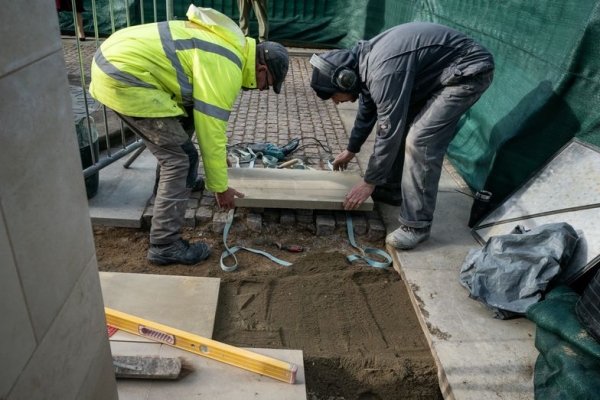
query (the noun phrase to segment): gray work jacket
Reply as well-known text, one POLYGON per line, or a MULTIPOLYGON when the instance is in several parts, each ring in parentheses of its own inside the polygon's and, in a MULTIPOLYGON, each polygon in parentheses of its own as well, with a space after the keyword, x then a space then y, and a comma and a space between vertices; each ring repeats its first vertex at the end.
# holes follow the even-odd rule
POLYGON ((406 118, 410 107, 425 101, 435 92, 447 86, 459 83, 463 77, 471 76, 494 69, 493 55, 480 44, 458 31, 438 24, 419 22, 401 24, 386 31, 368 41, 360 41, 353 51, 358 60, 358 70, 363 90, 359 98, 359 108, 347 149, 355 153, 359 151, 377 121, 379 121, 375 145, 364 180, 368 183, 379 185, 385 183, 401 145, 402 139, 407 129, 406 118))

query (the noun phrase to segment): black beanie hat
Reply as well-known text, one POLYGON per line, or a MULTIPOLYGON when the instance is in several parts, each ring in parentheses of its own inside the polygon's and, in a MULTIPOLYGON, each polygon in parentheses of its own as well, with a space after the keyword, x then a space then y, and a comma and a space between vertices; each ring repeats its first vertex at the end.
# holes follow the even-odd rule
POLYGON ((311 86, 319 98, 326 100, 331 98, 333 94, 341 92, 346 93, 352 93, 358 95, 360 92, 360 86, 358 83, 355 90, 344 90, 334 83, 333 76, 340 68, 346 68, 356 70, 356 58, 351 50, 333 50, 319 55, 320 58, 335 66, 334 67, 329 75, 315 67, 313 71, 311 82, 311 86))

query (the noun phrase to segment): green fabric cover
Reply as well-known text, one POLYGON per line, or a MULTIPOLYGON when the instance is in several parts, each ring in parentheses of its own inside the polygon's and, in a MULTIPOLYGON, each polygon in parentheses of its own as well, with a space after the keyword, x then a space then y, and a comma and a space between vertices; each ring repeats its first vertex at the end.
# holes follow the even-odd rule
POLYGON ((598 399, 600 395, 600 344, 592 337, 588 333, 576 315, 575 308, 579 295, 568 287, 560 286, 548 293, 545 300, 529 307, 526 313, 527 317, 537 325, 535 345, 540 353, 536 362, 534 373, 534 382, 535 398, 542 400, 589 400, 598 399))
MULTIPOLYGON (((600 2, 589 0, 570 1, 542 0, 535 1, 395 0, 270 0, 267 5, 270 24, 269 39, 300 47, 351 48, 358 40, 368 39, 395 25, 415 20, 436 22, 461 30, 484 44, 495 56, 497 67, 494 82, 482 98, 461 120, 460 128, 449 149, 449 160, 473 190, 487 189, 493 193, 492 204, 496 204, 522 184, 571 138, 576 137, 587 143, 600 146, 600 76, 599 72, 600 54, 596 48, 600 40, 600 2)), ((154 22, 154 2, 158 21, 166 19, 165 0, 96 0, 99 31, 102 37, 112 33, 110 3, 112 5, 115 29, 142 22, 142 7, 145 22, 154 22)), ((239 14, 236 0, 172 0, 175 18, 184 19, 189 4, 217 9, 237 21, 239 14)), ((86 30, 90 36, 94 32, 91 0, 84 0, 85 9, 84 18, 86 30)), ((61 13, 61 29, 73 31, 71 13, 61 13)), ((256 37, 258 29, 256 19, 251 15, 251 35, 256 37)))

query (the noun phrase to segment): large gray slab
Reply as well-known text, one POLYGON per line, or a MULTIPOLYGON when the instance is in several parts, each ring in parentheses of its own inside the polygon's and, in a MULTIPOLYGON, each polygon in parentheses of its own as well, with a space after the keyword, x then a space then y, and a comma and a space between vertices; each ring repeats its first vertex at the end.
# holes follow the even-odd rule
POLYGON ((395 260, 394 265, 407 285, 413 304, 437 363, 441 389, 446 399, 474 400, 491 399, 533 399, 533 369, 538 353, 534 345, 535 325, 524 318, 506 321, 495 319, 484 305, 469 298, 467 290, 462 287, 458 280, 460 269, 469 249, 480 247, 467 226, 471 202, 469 197, 452 190, 448 172, 444 170, 430 239, 413 250, 407 251, 396 251, 388 247, 395 260))
MULTIPOLYGON (((57 21, 55 5, 51 2, 39 1, 26 2, 28 12, 23 13, 23 3, 15 2, 2 2, 2 12, 0 16, 0 22, 9 34, 0 35, 0 47, 5 49, 4 56, 0 58, 0 76, 4 76, 12 72, 30 65, 54 53, 61 53, 61 42, 57 39, 60 35, 60 29, 57 21), (41 18, 35 23, 31 23, 30 15, 45 16, 49 18, 41 18)), ((49 80, 56 81, 54 71, 44 70, 44 73, 38 74, 49 80)), ((44 97, 46 92, 37 91, 37 97, 44 97)), ((40 111, 40 108, 28 108, 32 110, 40 111)), ((3 127, 5 130, 6 126, 3 119, 3 127)), ((8 103, 2 103, 5 108, 8 103)), ((23 93, 27 92, 24 87, 23 93)))
MULTIPOLYGON (((255 169, 241 168, 229 168, 229 185, 239 191, 245 194, 245 198, 235 198, 236 206, 241 207, 308 209, 342 210, 342 203, 349 190, 363 179, 359 173, 350 171, 340 172, 313 170, 283 169, 259 168, 255 169)), ((369 211, 373 209, 373 200, 369 197, 358 210, 369 211)))
POLYGON ((98 194, 88 201, 91 219, 93 225, 137 228, 141 227, 143 213, 152 194, 154 185, 156 166, 156 158, 146 149, 127 169, 122 166, 130 158, 129 154, 99 171, 99 183, 98 194))
MULTIPOLYGON (((212 338, 219 292, 220 278, 212 278, 125 273, 100 272, 100 279, 105 306, 123 312, 208 338, 212 338)), ((119 331, 110 338, 116 340, 143 342, 152 342, 147 339, 119 331)))
POLYGON ((190 375, 178 381, 166 381, 118 380, 117 384, 120 400, 151 400, 200 398, 226 400, 253 399, 272 399, 301 400, 306 399, 306 390, 302 350, 263 349, 249 348, 247 350, 295 364, 298 366, 295 384, 286 383, 201 356, 162 344, 150 343, 139 343, 134 346, 130 343, 117 342, 111 341, 113 355, 153 355, 165 357, 182 357, 195 369, 190 375))
MULTIPOLYGON (((76 399, 75 394, 85 391, 88 398, 117 399, 117 390, 114 379, 99 380, 99 376, 106 377, 106 370, 113 370, 106 350, 109 346, 105 326, 105 318, 99 286, 99 280, 96 260, 92 259, 77 281, 62 307, 50 326, 47 333, 39 342, 34 354, 29 358, 26 369, 22 370, 8 397, 9 400, 24 399, 76 399), (101 382, 103 398, 91 396, 91 387, 97 386, 101 382), (95 378, 90 379, 89 371, 97 372, 95 378)), ((12 367, 3 364, 3 369, 12 367)), ((46 284, 52 286, 53 281, 46 284)), ((3 362, 9 362, 3 358, 3 362)))
MULTIPOLYGON (((47 56, 34 52, 39 58, 27 67, 19 69, 0 81, 0 118, 2 125, 0 132, 1 153, 0 160, 0 209, 10 239, 12 255, 28 309, 28 315, 38 342, 44 337, 87 265, 94 255, 94 242, 88 217, 88 210, 75 131, 71 117, 72 113, 68 89, 64 81, 56 78, 64 72, 64 60, 61 51, 47 56)), ((14 45, 33 45, 20 36, 14 45)), ((4 56, 3 60, 21 56, 19 52, 4 56)), ((29 12, 42 11, 41 7, 32 7, 29 12)), ((37 25, 31 34, 41 35, 37 25)), ((2 10, 2 15, 11 11, 12 6, 2 10)), ((46 43, 45 39, 39 42, 39 47, 46 43)))
POLYGON ((0 376, 0 398, 5 399, 17 378, 36 348, 36 340, 32 324, 29 318, 27 306, 20 282, 4 220, 0 217, 0 258, 2 262, 2 268, 0 268, 0 313, 8 323, 0 324, 0 342, 11 345, 4 346, 0 350, 3 362, 12 368, 5 368, 0 376))

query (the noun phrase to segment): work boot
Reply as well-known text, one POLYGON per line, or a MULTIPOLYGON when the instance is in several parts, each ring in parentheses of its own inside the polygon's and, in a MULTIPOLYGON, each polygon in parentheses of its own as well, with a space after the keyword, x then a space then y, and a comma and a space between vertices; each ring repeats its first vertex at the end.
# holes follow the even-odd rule
POLYGON ((205 188, 205 181, 202 177, 198 176, 197 175, 195 182, 194 187, 193 185, 192 192, 194 192, 203 191, 205 188))
POLYGON ((376 186, 371 196, 374 201, 383 203, 388 204, 394 206, 401 206, 402 202, 402 198, 401 194, 400 189, 392 190, 384 186, 376 186))
POLYGON ((171 244, 161 245, 157 245, 151 244, 147 254, 147 259, 151 262, 158 265, 179 264, 192 265, 200 262, 206 259, 211 253, 210 249, 206 243, 200 242, 195 242, 190 244, 187 240, 181 238, 171 244))
POLYGON ((429 238, 431 227, 419 228, 414 228, 402 225, 386 237, 386 243, 395 248, 401 250, 407 250, 415 248, 419 243, 423 242, 429 238))

